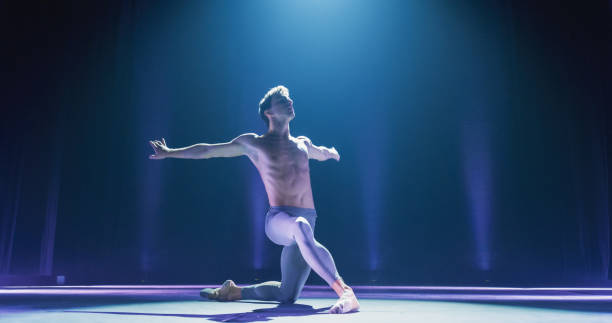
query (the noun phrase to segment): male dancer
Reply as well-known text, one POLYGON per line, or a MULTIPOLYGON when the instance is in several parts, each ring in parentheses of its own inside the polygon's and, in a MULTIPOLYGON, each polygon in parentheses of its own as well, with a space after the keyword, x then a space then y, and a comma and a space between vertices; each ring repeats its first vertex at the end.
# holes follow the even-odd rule
POLYGON ((338 273, 330 252, 314 238, 316 216, 311 186, 308 159, 315 159, 321 161, 331 159, 340 160, 337 150, 315 145, 305 136, 294 137, 290 135, 289 123, 295 116, 292 100, 286 87, 278 86, 269 90, 259 104, 259 114, 269 128, 264 135, 249 133, 241 135, 229 142, 216 144, 197 144, 182 148, 172 149, 167 147, 165 141, 149 141, 155 152, 149 159, 180 158, 204 159, 215 157, 230 157, 246 155, 258 170, 266 189, 270 206, 265 219, 265 232, 269 239, 276 244, 284 246, 281 255, 281 282, 271 281, 239 288, 232 280, 225 281, 220 288, 201 290, 202 296, 221 301, 230 301, 243 299, 270 300, 286 303, 295 303, 308 277, 311 268, 330 285, 340 298, 330 309, 330 313, 345 313, 358 310, 360 306, 352 289, 345 283, 338 273))

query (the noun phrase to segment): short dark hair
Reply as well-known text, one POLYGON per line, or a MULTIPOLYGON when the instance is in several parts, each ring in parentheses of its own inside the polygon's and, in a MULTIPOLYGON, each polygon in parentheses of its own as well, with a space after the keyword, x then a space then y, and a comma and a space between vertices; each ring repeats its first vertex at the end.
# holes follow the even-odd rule
POLYGON ((270 89, 261 100, 259 104, 259 116, 263 119, 267 126, 269 126, 269 120, 264 113, 264 111, 270 108, 272 98, 278 96, 289 96, 289 89, 282 85, 280 85, 270 89))

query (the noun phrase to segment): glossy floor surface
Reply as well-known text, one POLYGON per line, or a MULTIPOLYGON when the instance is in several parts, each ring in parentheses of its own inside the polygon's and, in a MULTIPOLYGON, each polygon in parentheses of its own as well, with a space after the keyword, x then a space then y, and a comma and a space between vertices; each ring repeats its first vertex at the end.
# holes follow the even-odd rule
MULTIPOLYGON (((299 300, 293 305, 281 305, 271 302, 243 301, 233 302, 218 302, 205 300, 199 297, 199 290, 207 286, 66 286, 62 287, 0 287, 0 322, 254 322, 338 322, 339 316, 326 313, 335 300, 335 295, 325 286, 306 286, 299 300)), ((359 312, 341 315, 342 322, 595 322, 612 322, 612 288, 518 288, 415 286, 354 286, 362 307, 359 312)))

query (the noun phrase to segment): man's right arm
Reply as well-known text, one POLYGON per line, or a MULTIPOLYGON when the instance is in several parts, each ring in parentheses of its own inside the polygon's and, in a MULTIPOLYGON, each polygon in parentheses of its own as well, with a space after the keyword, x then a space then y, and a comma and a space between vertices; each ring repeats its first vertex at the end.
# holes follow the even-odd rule
POLYGON ((165 141, 149 141, 155 151, 155 154, 148 157, 151 159, 176 158, 193 159, 204 159, 218 157, 232 157, 244 155, 247 153, 248 142, 257 135, 253 133, 248 133, 239 136, 228 142, 224 143, 210 144, 203 143, 195 144, 187 147, 171 149, 166 146, 165 141))

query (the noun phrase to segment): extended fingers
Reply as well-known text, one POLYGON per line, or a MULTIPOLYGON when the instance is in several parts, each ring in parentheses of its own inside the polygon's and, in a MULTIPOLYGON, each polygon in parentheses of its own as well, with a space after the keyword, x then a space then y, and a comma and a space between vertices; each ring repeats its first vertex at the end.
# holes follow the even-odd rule
POLYGON ((149 142, 152 148, 154 149, 155 153, 148 156, 149 159, 160 159, 158 155, 157 154, 159 149, 158 145, 162 144, 158 141, 149 140, 149 142))

